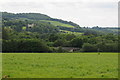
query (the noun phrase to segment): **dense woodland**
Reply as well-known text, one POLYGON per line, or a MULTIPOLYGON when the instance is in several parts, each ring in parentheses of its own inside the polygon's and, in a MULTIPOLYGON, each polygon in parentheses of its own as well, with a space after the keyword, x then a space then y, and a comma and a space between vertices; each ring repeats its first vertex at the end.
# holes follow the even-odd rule
POLYGON ((70 21, 66 21, 59 19, 52 18, 46 15, 37 13, 22 13, 16 14, 12 13, 2 12, 2 40, 3 38, 2 43, 2 51, 5 52, 70 52, 66 49, 64 49, 64 47, 71 48, 77 48, 79 49, 72 52, 119 52, 118 45, 120 45, 119 40, 119 28, 102 28, 97 26, 95 27, 90 28, 88 27, 81 27, 75 23, 74 23, 70 21), (55 23, 58 22, 59 22, 59 24, 55 23), (74 27, 69 27, 69 26, 73 26, 74 27), (54 24, 52 23, 50 22, 54 22, 54 24))

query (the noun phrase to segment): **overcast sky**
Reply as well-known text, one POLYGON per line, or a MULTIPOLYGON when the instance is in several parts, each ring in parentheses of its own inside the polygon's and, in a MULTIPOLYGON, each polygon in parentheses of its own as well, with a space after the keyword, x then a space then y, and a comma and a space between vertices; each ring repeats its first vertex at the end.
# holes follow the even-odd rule
POLYGON ((118 0, 0 0, 0 10, 3 11, 15 13, 30 13, 28 12, 36 13, 40 13, 45 14, 51 17, 56 18, 62 19, 65 20, 74 22, 78 24, 83 27, 86 26, 86 27, 89 26, 89 27, 94 26, 109 27, 113 27, 118 26, 118 0))

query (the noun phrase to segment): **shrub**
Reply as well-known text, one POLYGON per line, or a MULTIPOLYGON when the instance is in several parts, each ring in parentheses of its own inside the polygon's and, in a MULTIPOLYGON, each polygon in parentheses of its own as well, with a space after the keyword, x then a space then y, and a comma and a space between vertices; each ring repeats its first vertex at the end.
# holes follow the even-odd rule
POLYGON ((96 45, 88 43, 84 43, 82 47, 82 50, 85 52, 97 52, 97 48, 96 45))

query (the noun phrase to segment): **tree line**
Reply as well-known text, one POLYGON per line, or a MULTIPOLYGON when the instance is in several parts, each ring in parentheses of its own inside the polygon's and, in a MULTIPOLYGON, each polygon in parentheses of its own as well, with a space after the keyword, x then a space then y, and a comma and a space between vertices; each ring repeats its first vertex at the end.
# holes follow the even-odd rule
POLYGON ((87 34, 78 35, 66 33, 59 33, 61 32, 55 33, 42 33, 42 34, 38 32, 32 32, 24 31, 18 32, 13 29, 4 27, 6 28, 3 28, 3 46, 3 52, 62 52, 59 49, 61 48, 56 49, 55 47, 71 47, 80 48, 80 50, 76 52, 79 52, 110 52, 119 52, 119 48, 118 50, 119 45, 119 41, 118 36, 114 35, 115 34, 99 35, 87 34))

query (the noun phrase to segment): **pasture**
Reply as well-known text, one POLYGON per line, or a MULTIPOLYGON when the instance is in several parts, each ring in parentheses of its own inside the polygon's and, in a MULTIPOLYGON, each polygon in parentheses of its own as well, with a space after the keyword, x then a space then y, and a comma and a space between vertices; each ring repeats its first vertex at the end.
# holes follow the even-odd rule
POLYGON ((68 24, 66 24, 56 21, 45 20, 41 20, 39 21, 50 22, 52 25, 57 26, 62 26, 72 28, 76 27, 68 24))
POLYGON ((65 30, 59 30, 64 33, 61 34, 73 34, 77 36, 81 36, 83 33, 78 32, 74 32, 65 30))
POLYGON ((99 56, 98 53, 3 53, 2 55, 3 63, 2 65, 3 69, 2 76, 7 75, 11 78, 117 78, 118 76, 118 53, 101 53, 99 56))

